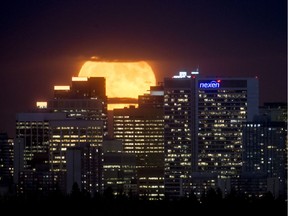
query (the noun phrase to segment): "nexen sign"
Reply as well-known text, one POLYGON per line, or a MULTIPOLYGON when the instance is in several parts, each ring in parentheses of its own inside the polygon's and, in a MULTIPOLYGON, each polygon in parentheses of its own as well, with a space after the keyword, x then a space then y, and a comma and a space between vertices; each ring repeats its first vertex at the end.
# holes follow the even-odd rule
POLYGON ((211 89, 220 88, 220 80, 216 80, 218 81, 203 82, 200 82, 199 84, 199 88, 204 88, 206 89, 213 88, 211 89))

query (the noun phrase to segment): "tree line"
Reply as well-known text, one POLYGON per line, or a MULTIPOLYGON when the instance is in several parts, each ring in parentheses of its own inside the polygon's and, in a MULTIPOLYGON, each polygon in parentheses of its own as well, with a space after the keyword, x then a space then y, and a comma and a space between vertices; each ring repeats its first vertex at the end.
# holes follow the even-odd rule
POLYGON ((177 215, 181 214, 190 215, 241 215, 245 216, 252 215, 272 215, 287 216, 287 201, 286 197, 278 197, 277 199, 269 192, 260 197, 254 196, 248 196, 240 194, 233 190, 224 197, 221 190, 211 188, 204 193, 198 198, 192 191, 188 197, 176 199, 150 200, 144 197, 139 197, 134 194, 125 194, 121 193, 114 195, 112 188, 106 188, 102 194, 96 193, 92 195, 86 191, 80 190, 77 184, 74 184, 70 194, 65 195, 58 190, 56 190, 44 196, 39 193, 24 195, 2 195, 0 198, 0 208, 3 212, 7 211, 13 213, 30 213, 31 215, 43 213, 48 214, 53 214, 62 212, 66 215, 70 213, 93 213, 93 215, 102 215, 104 214, 122 216, 137 215, 156 215, 157 211, 161 215, 177 215))

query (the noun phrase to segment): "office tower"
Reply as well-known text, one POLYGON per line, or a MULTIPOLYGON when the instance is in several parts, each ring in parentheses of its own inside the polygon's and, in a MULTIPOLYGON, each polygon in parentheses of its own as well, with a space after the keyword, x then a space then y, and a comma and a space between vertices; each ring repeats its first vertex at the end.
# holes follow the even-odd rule
POLYGON ((26 194, 33 193, 36 191, 48 192, 54 190, 56 186, 56 182, 60 182, 62 186, 62 180, 49 171, 49 151, 50 129, 49 125, 51 120, 60 119, 66 119, 66 113, 54 113, 36 112, 34 113, 18 113, 16 117, 16 137, 14 143, 14 182, 17 186, 17 192, 21 194, 25 193, 26 194))
POLYGON ((74 118, 88 120, 94 120, 103 121, 104 131, 104 136, 108 136, 108 125, 107 102, 105 82, 105 77, 93 77, 89 78, 85 77, 72 77, 72 86, 54 86, 54 99, 49 101, 48 102, 48 108, 54 112, 65 112, 69 118, 74 118))
POLYGON ((102 158, 102 152, 100 147, 91 146, 90 143, 78 143, 77 147, 71 147, 67 148, 66 157, 66 168, 67 172, 66 176, 66 191, 68 194, 72 192, 73 184, 77 183, 78 186, 81 191, 85 191, 91 194, 99 193, 103 191, 102 158))
POLYGON ((190 75, 184 72, 180 72, 179 76, 164 79, 164 85, 165 145, 165 194, 169 197, 176 197, 188 195, 190 191, 196 189, 193 187, 193 178, 198 181, 195 176, 197 172, 201 175, 213 175, 220 179, 240 176, 239 175, 242 163, 241 155, 242 147, 242 122, 251 121, 254 115, 258 113, 258 80, 255 78, 250 78, 200 77, 199 74, 194 72, 190 75))
POLYGON ((104 187, 104 191, 110 188, 112 189, 114 195, 118 196, 125 195, 131 196, 137 194, 136 164, 136 158, 135 154, 129 153, 124 152, 122 142, 121 140, 109 139, 103 140, 103 171, 104 187))
MULTIPOLYGON (((39 189, 48 192, 55 189, 56 185, 64 192, 67 192, 66 185, 67 180, 66 177, 66 150, 72 147, 80 146, 84 143, 95 149, 91 150, 97 152, 103 141, 103 121, 98 121, 88 120, 67 118, 65 113, 56 113, 37 112, 33 113, 20 113, 17 115, 16 130, 16 136, 14 148, 15 150, 15 175, 14 177, 15 183, 19 185, 18 192, 22 193, 30 191, 32 192, 39 189), (38 180, 43 178, 43 181, 38 180)), ((91 190, 102 190, 101 177, 97 178, 92 177, 96 180, 91 183, 91 190)), ((100 169, 99 164, 91 160, 93 165, 91 173, 85 176, 90 179, 90 175, 96 175, 101 174, 95 171, 100 169)))
POLYGON ((69 192, 71 185, 75 178, 70 172, 77 161, 77 154, 81 160, 80 171, 81 181, 77 181, 80 188, 91 193, 98 192, 102 192, 103 188, 102 161, 102 153, 101 149, 103 137, 107 135, 107 102, 105 84, 105 78, 101 77, 95 77, 91 78, 83 77, 72 77, 72 82, 71 86, 54 86, 54 98, 47 102, 37 102, 37 110, 32 113, 21 113, 17 115, 15 147, 15 174, 14 179, 18 186, 18 192, 23 193, 29 191, 33 192, 39 190, 48 192, 58 187, 64 192, 69 192), (66 154, 69 149, 69 159, 66 154), (67 165, 70 168, 67 174, 67 165))
POLYGON ((163 131, 164 125, 163 114, 163 110, 161 106, 159 106, 159 101, 163 100, 163 89, 161 94, 156 97, 162 97, 162 99, 153 98, 153 89, 150 93, 151 97, 150 100, 148 95, 144 96, 148 99, 144 101, 154 101, 156 105, 149 106, 148 103, 139 103, 139 108, 132 107, 121 109, 114 109, 113 114, 113 118, 114 138, 117 139, 122 140, 123 144, 123 152, 132 153, 136 155, 136 162, 138 185, 138 193, 140 197, 151 199, 164 199, 164 193, 163 177, 164 171, 164 140, 163 131))
POLYGON ((252 120, 255 115, 258 114, 258 80, 255 78, 220 78, 216 79, 210 78, 199 78, 197 85, 198 103, 198 119, 199 123, 198 138, 198 167, 200 171, 216 172, 220 178, 233 177, 238 176, 241 169, 242 161, 241 155, 242 149, 242 123, 252 120))
POLYGON ((49 147, 50 133, 49 135, 50 129, 50 121, 58 119, 66 119, 66 113, 18 113, 16 119, 16 137, 15 148, 18 149, 18 145, 22 145, 23 159, 18 159, 23 161, 23 167, 20 168, 20 170, 36 170, 39 165, 47 166, 47 170, 49 169, 48 165, 49 157, 49 147))
MULTIPOLYGON (((287 121, 271 121, 271 116, 263 115, 259 115, 253 121, 245 123, 243 127, 243 174, 242 179, 249 175, 252 178, 260 178, 264 179, 264 192, 269 191, 276 197, 285 195, 287 187, 287 121)), ((250 193, 249 188, 242 187, 243 192, 250 193)), ((283 116, 281 112, 279 116, 283 116)), ((276 117, 274 113, 272 117, 276 117)), ((260 196, 261 193, 257 192, 260 196)))
POLYGON ((0 133, 0 186, 3 187, 8 187, 12 185, 13 175, 13 162, 14 158, 13 149, 14 142, 13 139, 9 138, 7 134, 8 133, 0 133))
POLYGON ((106 99, 106 87, 105 78, 103 77, 89 77, 91 78, 83 77, 72 77, 71 95, 71 98, 80 98, 78 99, 86 98, 90 99, 91 98, 100 98, 105 101, 106 99))
MULTIPOLYGON (((83 179, 84 179, 80 186, 84 189, 91 193, 96 192, 101 192, 103 188, 102 181, 101 166, 101 153, 100 149, 102 145, 103 139, 103 121, 75 119, 66 119, 64 120, 54 120, 49 122, 50 137, 49 142, 49 157, 50 171, 55 173, 59 173, 59 175, 66 175, 67 167, 67 160, 66 153, 71 147, 75 147, 82 148, 82 151, 84 151, 85 156, 80 154, 79 158, 83 158, 83 163, 86 162, 82 167, 81 172, 83 179)), ((70 160, 72 164, 75 161, 70 160)), ((70 181, 68 178, 67 180, 68 184, 70 181)), ((66 188, 66 191, 69 191, 69 188, 66 188)))
POLYGON ((94 98, 101 98, 102 100, 106 100, 106 91, 105 78, 103 77, 89 77, 91 78, 83 77, 72 77, 72 82, 71 86, 67 85, 58 85, 54 86, 54 99, 81 99, 85 98, 89 99, 94 98))
POLYGON ((197 154, 196 144, 191 145, 197 141, 196 130, 196 98, 195 79, 185 78, 178 79, 174 78, 164 78, 164 141, 165 163, 165 197, 169 198, 173 198, 181 196, 185 196, 186 193, 190 193, 189 187, 192 170, 196 170, 197 162, 197 158, 195 157, 197 154), (195 149, 192 148, 196 145, 195 149))

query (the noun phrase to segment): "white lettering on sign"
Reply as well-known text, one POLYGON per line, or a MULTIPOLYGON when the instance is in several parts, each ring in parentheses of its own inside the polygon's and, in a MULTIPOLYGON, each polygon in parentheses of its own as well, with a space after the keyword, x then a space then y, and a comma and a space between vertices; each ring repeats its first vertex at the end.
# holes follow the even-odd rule
POLYGON ((199 88, 219 88, 220 86, 220 81, 211 81, 209 82, 200 82, 199 84, 199 88))

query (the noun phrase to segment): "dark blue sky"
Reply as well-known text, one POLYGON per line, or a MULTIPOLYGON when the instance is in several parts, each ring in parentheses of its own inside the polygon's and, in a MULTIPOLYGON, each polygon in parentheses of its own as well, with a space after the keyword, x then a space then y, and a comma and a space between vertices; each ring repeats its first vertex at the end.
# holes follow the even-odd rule
POLYGON ((18 1, 8 1, 1 3, 0 12, 0 62, 1 72, 0 87, 0 130, 13 133, 16 113, 30 110, 37 100, 43 100, 51 97, 53 85, 70 84, 71 76, 76 75, 84 61, 94 56, 109 60, 147 60, 153 67, 158 81, 162 81, 164 76, 171 76, 181 70, 191 71, 199 66, 201 74, 207 76, 258 76, 260 81, 260 102, 282 102, 287 100, 287 4, 286 0, 181 0, 170 1, 118 0, 113 1, 109 0, 80 0, 18 1))

